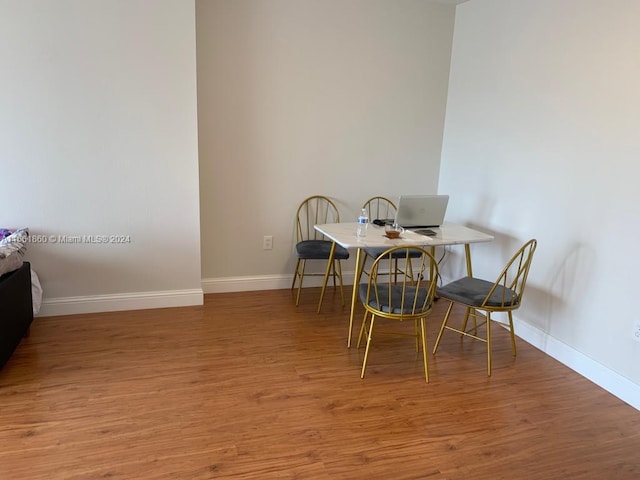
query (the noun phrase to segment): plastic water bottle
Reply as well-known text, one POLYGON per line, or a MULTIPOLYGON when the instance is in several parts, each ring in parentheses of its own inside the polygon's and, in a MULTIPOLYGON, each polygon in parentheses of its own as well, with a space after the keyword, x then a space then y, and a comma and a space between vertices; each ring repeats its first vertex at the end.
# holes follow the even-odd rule
POLYGON ((366 237, 367 233, 367 229, 369 221, 368 212, 366 208, 363 208, 357 220, 358 224, 356 233, 357 237, 366 237))

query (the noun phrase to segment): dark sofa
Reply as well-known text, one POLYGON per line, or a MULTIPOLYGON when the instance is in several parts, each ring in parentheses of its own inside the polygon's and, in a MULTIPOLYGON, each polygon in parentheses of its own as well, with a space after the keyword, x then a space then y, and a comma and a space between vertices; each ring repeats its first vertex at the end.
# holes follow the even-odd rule
POLYGON ((30 263, 25 261, 20 268, 0 276, 0 370, 11 356, 23 337, 27 334, 33 319, 32 288, 30 263))

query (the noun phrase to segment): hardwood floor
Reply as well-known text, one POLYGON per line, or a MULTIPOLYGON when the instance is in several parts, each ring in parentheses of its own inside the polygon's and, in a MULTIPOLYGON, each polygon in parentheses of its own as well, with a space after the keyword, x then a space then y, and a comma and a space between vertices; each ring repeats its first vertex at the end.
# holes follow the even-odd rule
MULTIPOLYGON (((450 334, 444 337, 437 356, 429 356, 430 384, 424 382, 421 355, 416 353, 411 339, 388 336, 374 338, 365 380, 359 378, 363 350, 346 349, 348 312, 330 290, 321 315, 315 314, 319 290, 306 289, 296 309, 290 290, 207 295, 204 307, 194 307, 39 318, 0 375, 0 479, 7 480, 123 478, 128 479, 198 479, 221 478, 256 479, 529 479, 640 479, 640 413, 531 346, 518 340, 518 358, 513 360, 507 331, 494 327, 493 376, 486 378, 485 345, 450 334)), ((429 323, 428 344, 432 348, 446 303, 439 301, 429 323)))

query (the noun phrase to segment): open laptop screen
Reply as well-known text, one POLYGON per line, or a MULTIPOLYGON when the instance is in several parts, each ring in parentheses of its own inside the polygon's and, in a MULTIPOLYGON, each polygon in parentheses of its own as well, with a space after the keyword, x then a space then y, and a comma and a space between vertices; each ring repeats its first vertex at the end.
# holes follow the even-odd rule
POLYGON ((449 195, 401 195, 399 199, 398 208, 396 216, 396 222, 404 228, 417 228, 438 227, 443 223, 449 199, 449 195))

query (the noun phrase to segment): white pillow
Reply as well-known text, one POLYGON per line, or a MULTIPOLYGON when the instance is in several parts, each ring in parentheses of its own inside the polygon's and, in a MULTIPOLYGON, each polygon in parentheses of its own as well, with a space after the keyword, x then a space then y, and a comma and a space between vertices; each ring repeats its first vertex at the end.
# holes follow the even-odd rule
POLYGON ((19 252, 15 252, 5 258, 0 258, 0 276, 12 271, 16 270, 21 267, 23 263, 22 256, 19 252))

